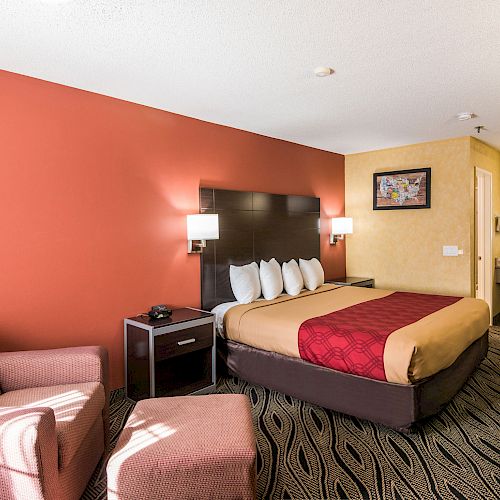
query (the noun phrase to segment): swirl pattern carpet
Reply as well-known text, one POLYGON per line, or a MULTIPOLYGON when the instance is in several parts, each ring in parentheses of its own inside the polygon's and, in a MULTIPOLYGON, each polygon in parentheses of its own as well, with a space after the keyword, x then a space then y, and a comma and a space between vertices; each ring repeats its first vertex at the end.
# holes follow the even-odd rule
MULTIPOLYGON (((487 357, 464 387, 440 414, 430 418, 409 435, 403 435, 387 428, 315 406, 267 389, 232 378, 221 378, 218 384, 218 393, 245 393, 251 398, 258 452, 257 473, 257 494, 259 499, 462 499, 498 499, 500 490, 500 328, 493 326, 490 330, 490 345, 487 357)), ((111 408, 112 437, 114 443, 132 408, 132 404, 123 398, 123 390, 112 393, 111 408)), ((84 499, 105 499, 105 472, 102 465, 97 468, 84 495, 84 499)))

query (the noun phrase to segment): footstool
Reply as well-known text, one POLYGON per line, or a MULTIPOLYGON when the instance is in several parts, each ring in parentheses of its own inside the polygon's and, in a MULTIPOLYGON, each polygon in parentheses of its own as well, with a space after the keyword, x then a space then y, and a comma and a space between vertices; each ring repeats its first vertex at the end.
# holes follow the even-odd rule
POLYGON ((221 395, 189 396, 147 399, 137 403, 124 428, 107 466, 108 500, 178 499, 253 499, 255 495, 255 473, 256 450, 249 400, 246 395, 222 394, 221 395))

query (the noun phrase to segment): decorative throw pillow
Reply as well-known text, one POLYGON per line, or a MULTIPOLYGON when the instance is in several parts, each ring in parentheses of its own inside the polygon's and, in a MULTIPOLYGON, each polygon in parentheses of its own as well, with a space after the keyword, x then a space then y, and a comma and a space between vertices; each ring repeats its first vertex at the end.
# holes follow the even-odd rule
POLYGON ((282 274, 283 278, 284 288, 287 294, 294 296, 298 295, 304 286, 304 282, 302 274, 296 260, 293 259, 288 262, 284 262, 282 266, 282 274))
POLYGON ((322 267, 320 262, 315 257, 309 260, 299 259, 299 266, 304 280, 304 284, 307 289, 313 291, 324 283, 324 271, 322 267))
POLYGON ((280 264, 273 258, 268 262, 261 260, 260 263, 260 279, 263 297, 267 300, 271 300, 279 296, 283 290, 283 282, 280 264))
POLYGON ((246 304, 253 302, 261 295, 261 288, 259 276, 259 268, 256 262, 252 262, 251 264, 240 266, 230 265, 230 281, 232 290, 235 297, 239 303, 246 304))

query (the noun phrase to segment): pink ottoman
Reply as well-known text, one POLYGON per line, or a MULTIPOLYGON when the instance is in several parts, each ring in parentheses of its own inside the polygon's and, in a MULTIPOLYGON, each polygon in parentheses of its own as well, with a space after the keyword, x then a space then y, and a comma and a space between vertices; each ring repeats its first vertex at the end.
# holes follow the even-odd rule
POLYGON ((249 400, 246 395, 220 395, 190 396, 148 399, 137 403, 124 428, 107 466, 108 500, 175 499, 253 499, 255 495, 255 472, 256 450, 249 400))

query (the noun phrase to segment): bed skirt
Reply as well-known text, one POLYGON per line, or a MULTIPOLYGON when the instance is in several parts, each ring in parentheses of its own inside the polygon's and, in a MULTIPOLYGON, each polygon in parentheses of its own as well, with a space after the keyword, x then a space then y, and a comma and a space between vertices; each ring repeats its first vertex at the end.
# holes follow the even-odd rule
POLYGON ((438 413, 458 392, 486 355, 488 348, 488 331, 464 351, 451 366, 430 377, 413 384, 406 385, 380 381, 341 372, 315 365, 300 359, 262 350, 229 340, 217 339, 218 356, 226 367, 229 374, 250 382, 326 408, 384 425, 402 432, 409 432, 413 424, 424 418, 438 413))

